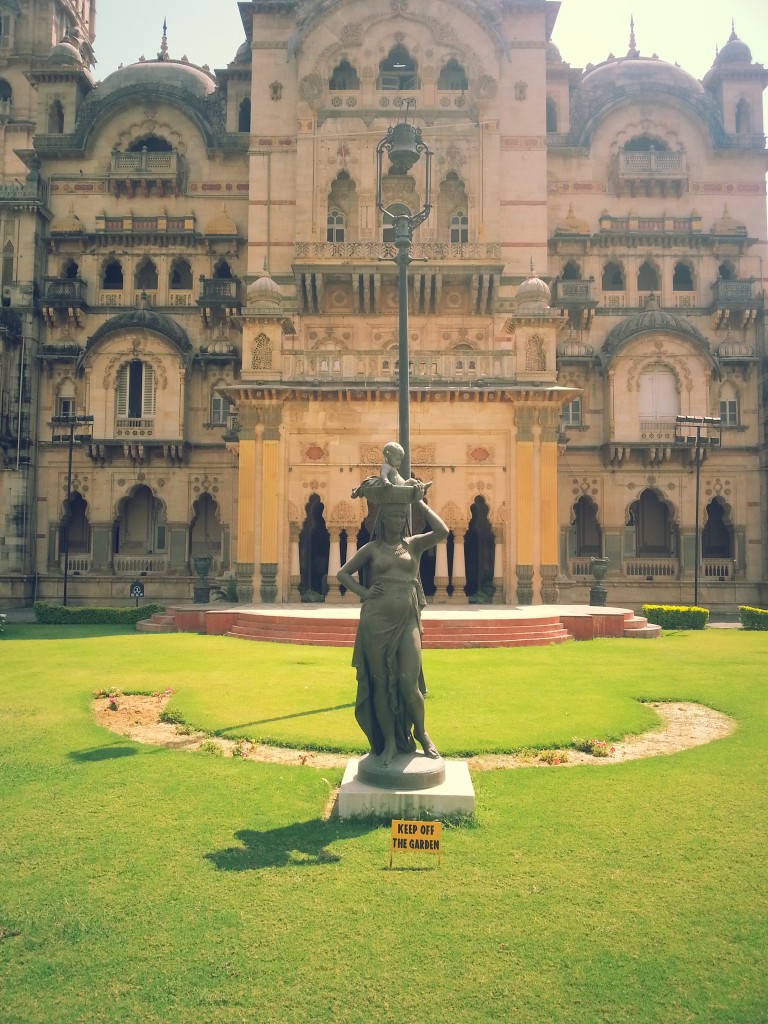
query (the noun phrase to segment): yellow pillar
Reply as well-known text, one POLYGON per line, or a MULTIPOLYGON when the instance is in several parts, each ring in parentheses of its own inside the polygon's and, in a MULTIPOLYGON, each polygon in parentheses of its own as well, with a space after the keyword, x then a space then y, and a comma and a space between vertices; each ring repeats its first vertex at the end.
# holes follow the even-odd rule
POLYGON ((238 450, 238 474, 237 493, 238 497, 237 536, 235 569, 238 599, 239 603, 250 603, 253 599, 253 581, 255 565, 256 478, 257 454, 257 442, 255 428, 257 417, 253 409, 244 406, 237 411, 240 428, 238 450))
POLYGON ((517 427, 516 454, 516 530, 517 558, 516 572, 518 581, 517 594, 519 604, 531 604, 533 599, 533 570, 535 537, 534 512, 537 504, 534 493, 533 436, 533 427, 536 410, 528 405, 518 405, 515 410, 515 420, 517 427))
POLYGON ((281 404, 261 406, 260 411, 260 419, 264 426, 262 449, 261 551, 260 558, 261 581, 260 596, 263 603, 274 603, 277 597, 278 545, 279 462, 279 433, 282 411, 281 404))
POLYGON ((540 472, 541 510, 540 520, 541 536, 540 548, 542 587, 542 600, 544 604, 556 603, 558 598, 557 577, 559 573, 557 486, 557 468, 560 407, 542 407, 540 415, 541 437, 540 472))

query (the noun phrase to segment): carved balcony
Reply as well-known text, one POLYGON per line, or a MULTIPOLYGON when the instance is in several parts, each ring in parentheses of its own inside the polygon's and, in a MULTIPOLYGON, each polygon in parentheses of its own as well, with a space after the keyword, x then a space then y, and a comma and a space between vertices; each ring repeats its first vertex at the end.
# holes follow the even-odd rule
POLYGON ((709 308, 714 328, 719 329, 728 327, 743 328, 756 320, 763 307, 763 296, 756 287, 756 282, 752 278, 728 281, 719 279, 712 284, 713 299, 709 308))
POLYGON ((199 296, 196 301, 204 323, 208 326, 221 317, 230 318, 238 316, 241 310, 241 302, 239 298, 239 288, 240 282, 238 278, 207 278, 201 275, 199 296))
POLYGON ((586 329, 590 324, 594 315, 594 311, 599 303, 594 278, 583 280, 565 280, 557 278, 554 284, 552 305, 560 309, 563 314, 567 314, 572 326, 586 329))
POLYGON ((135 196, 137 189, 145 196, 149 195, 153 185, 158 195, 164 195, 168 192, 178 198, 181 181, 181 159, 178 152, 150 152, 145 148, 138 152, 124 152, 113 150, 110 161, 109 178, 110 189, 116 197, 123 193, 130 197, 135 196))
POLYGON ((45 277, 43 281, 43 295, 40 305, 42 316, 51 326, 55 326, 61 319, 78 326, 82 326, 87 308, 86 297, 86 282, 79 277, 75 278, 45 277))
POLYGON ((617 180, 619 196, 626 191, 633 195, 665 195, 672 193, 681 196, 688 188, 688 172, 685 154, 681 152, 656 151, 652 149, 648 151, 621 151, 618 156, 617 180))

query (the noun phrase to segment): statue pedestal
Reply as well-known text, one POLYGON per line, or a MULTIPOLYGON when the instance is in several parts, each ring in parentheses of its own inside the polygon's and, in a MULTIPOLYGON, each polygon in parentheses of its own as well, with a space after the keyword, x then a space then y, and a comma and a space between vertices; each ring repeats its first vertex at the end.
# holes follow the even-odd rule
POLYGON ((475 795, 466 761, 432 761, 421 755, 400 755, 393 762, 391 769, 382 769, 382 775, 392 779, 393 789, 361 781, 358 771, 359 765, 364 758, 352 758, 348 762, 338 796, 339 819, 373 816, 384 819, 401 818, 416 818, 424 814, 438 819, 445 815, 474 813, 475 795), (443 766, 444 781, 422 788, 413 788, 413 777, 404 782, 411 788, 396 788, 398 763, 402 760, 414 764, 419 761, 426 762, 428 766, 443 766))

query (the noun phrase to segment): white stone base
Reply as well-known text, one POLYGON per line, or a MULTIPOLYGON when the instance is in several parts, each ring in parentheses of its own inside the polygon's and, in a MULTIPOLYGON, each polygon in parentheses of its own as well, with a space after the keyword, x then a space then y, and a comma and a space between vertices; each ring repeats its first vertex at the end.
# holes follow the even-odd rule
POLYGON ((416 818, 422 813, 438 819, 444 815, 473 813, 475 804, 475 794, 466 762, 445 760, 446 776, 444 782, 428 789, 418 791, 390 790, 370 786, 358 780, 357 775, 358 758, 352 758, 348 762, 338 796, 338 812, 341 819, 372 816, 383 818, 416 818))

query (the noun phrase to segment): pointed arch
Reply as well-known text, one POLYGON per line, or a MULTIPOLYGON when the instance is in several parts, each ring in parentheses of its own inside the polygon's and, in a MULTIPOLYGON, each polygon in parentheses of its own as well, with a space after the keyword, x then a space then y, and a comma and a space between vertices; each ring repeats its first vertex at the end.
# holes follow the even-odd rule
POLYGON ((379 72, 377 88, 383 91, 411 91, 421 88, 418 73, 418 64, 403 44, 397 44, 379 64, 379 72))

